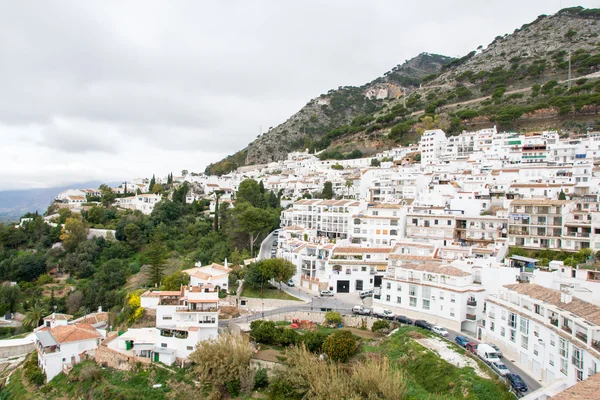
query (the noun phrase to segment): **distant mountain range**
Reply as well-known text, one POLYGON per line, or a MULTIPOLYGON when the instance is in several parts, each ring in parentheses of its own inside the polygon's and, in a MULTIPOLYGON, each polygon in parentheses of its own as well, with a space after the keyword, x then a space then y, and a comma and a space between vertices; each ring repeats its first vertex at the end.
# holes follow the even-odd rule
MULTIPOLYGON (((0 222, 17 222, 24 213, 37 211, 43 213, 52 202, 56 195, 61 192, 70 188, 97 188, 104 182, 96 181, 90 181, 88 182, 76 183, 66 186, 17 190, 0 191, 0 222)), ((107 183, 112 186, 119 184, 117 183, 107 183)))
POLYGON ((553 15, 541 15, 534 21, 523 25, 512 33, 497 37, 487 47, 481 46, 461 58, 456 59, 436 54, 423 53, 360 87, 343 86, 311 99, 304 107, 285 121, 257 138, 245 148, 206 168, 206 173, 221 175, 244 165, 264 164, 285 159, 288 152, 308 149, 312 152, 326 150, 318 155, 322 159, 348 159, 374 154, 386 148, 418 142, 421 132, 426 129, 441 128, 448 134, 459 134, 463 129, 475 130, 496 125, 505 130, 530 129, 534 130, 561 129, 582 132, 593 129, 597 117, 600 67, 600 9, 565 8, 553 15), (566 84, 570 65, 574 84, 566 84), (432 121, 420 118, 429 115, 432 121))

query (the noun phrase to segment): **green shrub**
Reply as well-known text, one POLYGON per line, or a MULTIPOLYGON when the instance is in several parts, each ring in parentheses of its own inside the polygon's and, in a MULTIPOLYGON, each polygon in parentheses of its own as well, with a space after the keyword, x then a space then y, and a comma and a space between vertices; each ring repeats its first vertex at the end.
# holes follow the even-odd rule
POLYGON ((260 367, 256 372, 254 379, 254 387, 256 388, 260 388, 267 387, 269 383, 267 369, 260 367))
POLYGON ((301 340, 304 344, 308 350, 314 353, 321 353, 323 344, 326 338, 330 335, 322 331, 316 331, 308 332, 302 336, 301 340))
POLYGON ((373 324, 371 329, 373 332, 377 332, 381 330, 388 330, 390 329, 390 325, 388 321, 386 320, 378 320, 374 323, 373 324))
POLYGON ((325 314, 325 319, 328 324, 333 324, 337 325, 342 324, 343 320, 341 315, 339 312, 329 311, 325 314))
POLYGON ((323 343, 323 351, 331 360, 344 362, 350 358, 358 349, 359 343, 356 336, 354 336, 349 330, 340 330, 330 335, 323 343))

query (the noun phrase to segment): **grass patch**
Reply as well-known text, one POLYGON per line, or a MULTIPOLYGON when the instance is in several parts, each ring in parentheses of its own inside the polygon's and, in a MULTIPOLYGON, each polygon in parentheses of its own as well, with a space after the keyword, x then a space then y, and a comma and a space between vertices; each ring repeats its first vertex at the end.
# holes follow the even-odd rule
POLYGON ((254 298, 273 299, 282 300, 303 301, 291 295, 272 286, 267 288, 263 288, 262 294, 260 288, 256 289, 248 286, 244 286, 241 297, 254 298))
POLYGON ((440 398, 454 397, 471 399, 500 400, 514 399, 514 395, 508 391, 504 384, 498 379, 485 379, 478 376, 473 369, 469 367, 459 368, 447 362, 431 351, 422 346, 411 338, 418 329, 413 327, 403 327, 388 340, 386 340, 377 348, 373 349, 374 346, 365 347, 364 351, 373 350, 377 353, 385 354, 393 361, 396 366, 410 377, 407 389, 408 398, 432 398, 431 395, 436 395, 440 398))

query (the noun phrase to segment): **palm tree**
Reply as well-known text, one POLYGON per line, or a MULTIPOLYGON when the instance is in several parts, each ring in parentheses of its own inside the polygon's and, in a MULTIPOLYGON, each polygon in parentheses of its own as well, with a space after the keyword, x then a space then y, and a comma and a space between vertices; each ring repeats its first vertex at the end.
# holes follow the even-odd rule
POLYGON ((345 186, 347 189, 347 197, 349 197, 349 191, 352 186, 353 186, 353 182, 350 180, 346 180, 345 185, 345 186))
POLYGON ((43 304, 39 302, 36 302, 27 313, 23 321, 23 326, 27 329, 33 329, 38 327, 41 319, 45 316, 47 312, 43 304))

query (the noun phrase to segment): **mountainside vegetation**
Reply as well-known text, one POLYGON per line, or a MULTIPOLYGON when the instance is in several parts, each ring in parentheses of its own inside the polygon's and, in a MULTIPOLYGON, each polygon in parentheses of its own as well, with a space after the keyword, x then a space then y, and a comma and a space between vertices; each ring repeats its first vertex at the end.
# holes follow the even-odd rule
POLYGON ((496 125, 501 130, 535 130, 554 129, 582 133, 599 127, 598 108, 600 103, 600 10, 571 7, 550 16, 540 15, 535 21, 525 24, 510 34, 499 35, 486 48, 482 45, 459 59, 424 53, 396 67, 384 75, 361 87, 340 87, 309 101, 298 113, 249 144, 247 148, 224 160, 207 166, 206 173, 224 174, 242 165, 260 164, 283 159, 289 151, 308 149, 319 154, 320 159, 346 159, 363 157, 394 146, 415 143, 424 130, 439 128, 454 136, 465 129, 479 129, 496 125), (569 58, 572 78, 569 84, 569 58))

